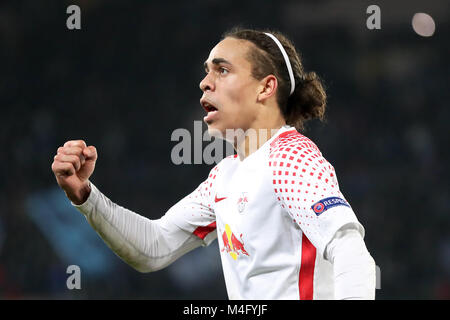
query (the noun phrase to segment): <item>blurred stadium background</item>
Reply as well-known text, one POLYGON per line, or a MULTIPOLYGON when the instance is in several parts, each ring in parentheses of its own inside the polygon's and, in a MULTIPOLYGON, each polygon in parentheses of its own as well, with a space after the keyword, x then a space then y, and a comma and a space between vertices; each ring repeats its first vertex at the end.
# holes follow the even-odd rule
POLYGON ((99 158, 92 181, 115 202, 150 218, 157 218, 205 179, 212 165, 173 165, 169 154, 176 143, 170 141, 172 131, 179 127, 193 131, 193 121, 203 119, 198 84, 203 75, 203 62, 224 31, 235 25, 278 29, 292 38, 303 56, 306 69, 315 71, 326 80, 329 97, 327 124, 310 123, 306 135, 313 139, 336 169, 341 188, 366 229, 366 244, 381 271, 381 289, 377 291, 377 299, 450 299, 450 279, 449 108, 449 2, 445 0, 416 1, 341 1, 337 0, 305 1, 228 1, 208 0, 178 1, 3 1, 0 5, 0 142, 0 299, 226 299, 226 294, 217 244, 195 250, 158 273, 140 274, 111 253, 78 212, 72 208, 57 185, 50 168, 56 149, 67 140, 81 138, 98 148, 99 158), (421 37, 412 30, 411 20, 415 12, 429 13, 437 24, 433 37, 421 37), (81 30, 69 31, 66 27, 66 9, 71 3, 81 7, 81 30), (81 290, 68 290, 66 268, 73 263, 81 267, 81 290), (368 30, 366 9, 371 3, 381 7, 381 30, 368 30))

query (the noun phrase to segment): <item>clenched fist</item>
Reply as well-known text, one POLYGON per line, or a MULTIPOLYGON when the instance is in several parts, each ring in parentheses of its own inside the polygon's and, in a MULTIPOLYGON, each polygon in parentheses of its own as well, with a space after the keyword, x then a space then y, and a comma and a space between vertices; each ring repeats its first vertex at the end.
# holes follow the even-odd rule
POLYGON ((54 158, 51 168, 56 178, 58 184, 65 192, 68 198, 75 204, 81 204, 86 201, 90 193, 89 178, 92 174, 94 170, 97 157, 97 152, 95 146, 87 146, 83 140, 73 140, 65 142, 64 146, 58 148, 57 153, 54 158))

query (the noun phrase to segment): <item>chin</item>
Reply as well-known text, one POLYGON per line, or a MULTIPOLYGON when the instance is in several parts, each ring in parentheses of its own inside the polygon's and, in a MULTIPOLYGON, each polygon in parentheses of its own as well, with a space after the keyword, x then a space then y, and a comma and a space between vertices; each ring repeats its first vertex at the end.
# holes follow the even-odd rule
POLYGON ((216 138, 217 139, 221 139, 233 144, 237 141, 235 140, 240 140, 245 136, 245 132, 243 129, 239 128, 235 128, 235 126, 224 126, 219 125, 216 123, 211 122, 208 124, 207 122, 208 128, 208 134, 212 137, 216 138))
POLYGON ((226 138, 225 137, 225 129, 220 128, 212 123, 207 123, 208 127, 208 134, 212 137, 222 139, 226 138))

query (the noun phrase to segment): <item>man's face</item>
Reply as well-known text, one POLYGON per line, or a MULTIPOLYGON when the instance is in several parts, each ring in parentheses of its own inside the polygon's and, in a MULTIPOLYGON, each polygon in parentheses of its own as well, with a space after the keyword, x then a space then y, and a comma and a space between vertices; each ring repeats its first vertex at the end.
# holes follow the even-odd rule
POLYGON ((208 126, 209 133, 213 136, 216 129, 224 136, 227 129, 241 129, 245 130, 249 129, 257 117, 257 96, 259 81, 252 77, 251 72, 251 65, 247 58, 247 52, 252 45, 249 41, 230 38, 225 38, 212 49, 205 65, 206 76, 200 83, 200 89, 204 92, 200 101, 207 113, 204 119, 208 126))

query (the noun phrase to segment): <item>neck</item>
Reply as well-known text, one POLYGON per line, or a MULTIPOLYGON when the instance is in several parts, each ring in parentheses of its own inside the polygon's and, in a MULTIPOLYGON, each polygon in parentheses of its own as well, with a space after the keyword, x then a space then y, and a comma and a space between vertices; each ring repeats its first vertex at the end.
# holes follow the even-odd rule
POLYGON ((271 126, 257 127, 252 127, 247 130, 240 135, 235 137, 234 143, 234 147, 241 161, 242 161, 250 155, 256 151, 276 134, 281 127, 286 124, 283 120, 271 126))

